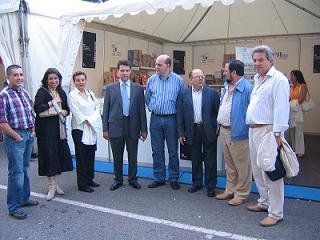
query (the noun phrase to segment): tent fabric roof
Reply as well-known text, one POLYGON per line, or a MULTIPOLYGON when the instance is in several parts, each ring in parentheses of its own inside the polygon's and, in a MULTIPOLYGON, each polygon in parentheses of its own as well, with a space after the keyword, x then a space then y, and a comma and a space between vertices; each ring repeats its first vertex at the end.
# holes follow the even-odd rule
POLYGON ((178 0, 174 1, 170 0, 110 0, 110 1, 96 5, 96 9, 91 11, 80 12, 63 16, 61 21, 70 21, 75 24, 83 19, 88 22, 100 23, 120 29, 128 30, 166 42, 182 43, 221 39, 228 39, 247 38, 267 36, 277 36, 320 33, 320 2, 313 0, 178 0))

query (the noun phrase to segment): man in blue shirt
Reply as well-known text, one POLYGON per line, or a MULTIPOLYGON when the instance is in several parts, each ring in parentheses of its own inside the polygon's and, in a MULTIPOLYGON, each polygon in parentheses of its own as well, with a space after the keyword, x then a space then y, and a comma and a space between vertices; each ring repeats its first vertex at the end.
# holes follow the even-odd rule
POLYGON ((243 77, 244 73, 244 64, 238 60, 234 60, 225 65, 224 75, 227 77, 227 81, 221 95, 221 103, 217 120, 220 125, 220 140, 226 166, 227 183, 224 193, 219 194, 215 197, 220 200, 226 200, 231 199, 228 203, 232 206, 236 206, 242 204, 249 194, 251 189, 252 175, 249 150, 249 143, 248 136, 249 128, 246 122, 246 112, 248 107, 253 86, 250 82, 243 77))
POLYGON ((171 64, 172 62, 169 56, 165 55, 161 55, 157 57, 155 66, 156 68, 156 73, 149 78, 146 87, 146 102, 148 109, 152 112, 150 122, 151 145, 153 154, 153 162, 154 182, 148 185, 149 188, 154 188, 165 184, 166 172, 165 162, 164 143, 166 140, 169 156, 169 164, 168 168, 169 172, 169 179, 172 189, 177 190, 180 188, 178 181, 179 177, 179 165, 178 150, 177 131, 176 108, 176 102, 178 94, 184 87, 184 80, 179 76, 171 71, 171 64))

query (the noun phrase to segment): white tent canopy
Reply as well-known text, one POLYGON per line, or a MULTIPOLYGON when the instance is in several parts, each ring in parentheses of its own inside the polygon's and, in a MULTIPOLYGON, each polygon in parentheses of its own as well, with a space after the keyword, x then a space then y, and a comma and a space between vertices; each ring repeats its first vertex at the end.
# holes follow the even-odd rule
POLYGON ((62 16, 61 21, 62 36, 59 48, 59 58, 64 67, 63 72, 65 81, 70 78, 81 39, 82 33, 86 22, 102 23, 108 30, 121 30, 137 34, 142 37, 170 43, 192 43, 201 41, 224 40, 251 38, 270 36, 282 36, 320 33, 320 1, 310 0, 198 0, 111 0, 104 3, 96 4, 96 9, 62 16))
POLYGON ((66 16, 62 19, 77 24, 82 18, 87 22, 96 22, 111 26, 136 32, 165 41, 180 43, 209 40, 266 36, 320 33, 320 2, 313 0, 219 0, 120 0, 111 0, 107 2, 99 4, 96 10, 79 13, 66 16))
MULTIPOLYGON (((63 86, 68 86, 81 40, 83 30, 86 23, 90 22, 103 24, 106 29, 131 32, 146 39, 153 39, 165 43, 191 43, 204 41, 255 38, 267 36, 282 36, 306 34, 320 34, 320 0, 176 0, 110 0, 104 3, 96 4, 78 0, 26 0, 29 10, 29 24, 30 50, 32 81, 38 82, 45 68, 54 66, 60 69, 64 78, 63 86), (59 33, 59 19, 62 14, 59 33)), ((1 16, 18 10, 20 0, 0 0, 0 12, 1 16)), ((11 27, 13 42, 11 46, 18 45, 18 30, 11 27)), ((4 26, 6 22, 1 20, 0 25, 4 26)), ((16 61, 14 56, 10 61, 16 61)))

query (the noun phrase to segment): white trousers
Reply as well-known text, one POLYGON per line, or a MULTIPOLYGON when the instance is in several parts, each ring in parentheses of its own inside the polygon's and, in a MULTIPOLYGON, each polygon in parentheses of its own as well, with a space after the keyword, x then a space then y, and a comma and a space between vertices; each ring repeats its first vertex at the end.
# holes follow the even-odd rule
POLYGON ((283 218, 284 192, 284 183, 282 178, 276 181, 271 181, 265 172, 257 166, 257 152, 263 138, 268 132, 272 131, 273 125, 270 125, 257 128, 249 128, 249 142, 250 156, 253 174, 256 185, 258 189, 259 194, 258 205, 263 208, 268 210, 268 216, 278 220, 283 218))
POLYGON ((303 127, 303 123, 297 123, 297 126, 293 128, 290 128, 290 136, 293 150, 294 150, 296 154, 304 154, 305 152, 304 136, 303 127))

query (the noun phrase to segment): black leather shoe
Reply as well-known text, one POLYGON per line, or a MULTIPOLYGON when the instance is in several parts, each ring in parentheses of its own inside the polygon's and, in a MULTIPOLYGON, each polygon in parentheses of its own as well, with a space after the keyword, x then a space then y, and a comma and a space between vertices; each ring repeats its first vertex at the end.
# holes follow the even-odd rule
POLYGON ((14 213, 10 213, 9 215, 14 218, 20 220, 27 218, 27 214, 21 210, 18 211, 14 213))
POLYGON ((212 189, 208 189, 207 192, 207 196, 210 197, 215 197, 215 191, 212 189))
POLYGON ((116 190, 122 186, 123 186, 123 183, 115 183, 117 182, 113 183, 113 184, 110 188, 111 192, 112 191, 116 190))
POLYGON ((88 186, 86 187, 80 187, 78 188, 80 192, 81 191, 90 193, 94 192, 94 189, 93 189, 88 186))
POLYGON ((132 181, 134 182, 129 182, 129 185, 136 189, 141 189, 141 185, 136 181, 132 181))
POLYGON ((165 182, 153 181, 152 183, 148 185, 148 188, 154 188, 165 185, 166 183, 165 182))
POLYGON ((88 185, 91 187, 98 187, 101 185, 93 181, 88 185))
POLYGON ((23 206, 24 207, 28 207, 35 206, 39 204, 39 202, 34 200, 29 199, 23 206))
POLYGON ((188 189, 188 190, 189 193, 193 193, 198 191, 202 189, 204 187, 200 186, 196 186, 192 185, 192 187, 188 189))
POLYGON ((173 190, 179 190, 180 188, 180 186, 178 182, 170 182, 170 185, 173 190))

